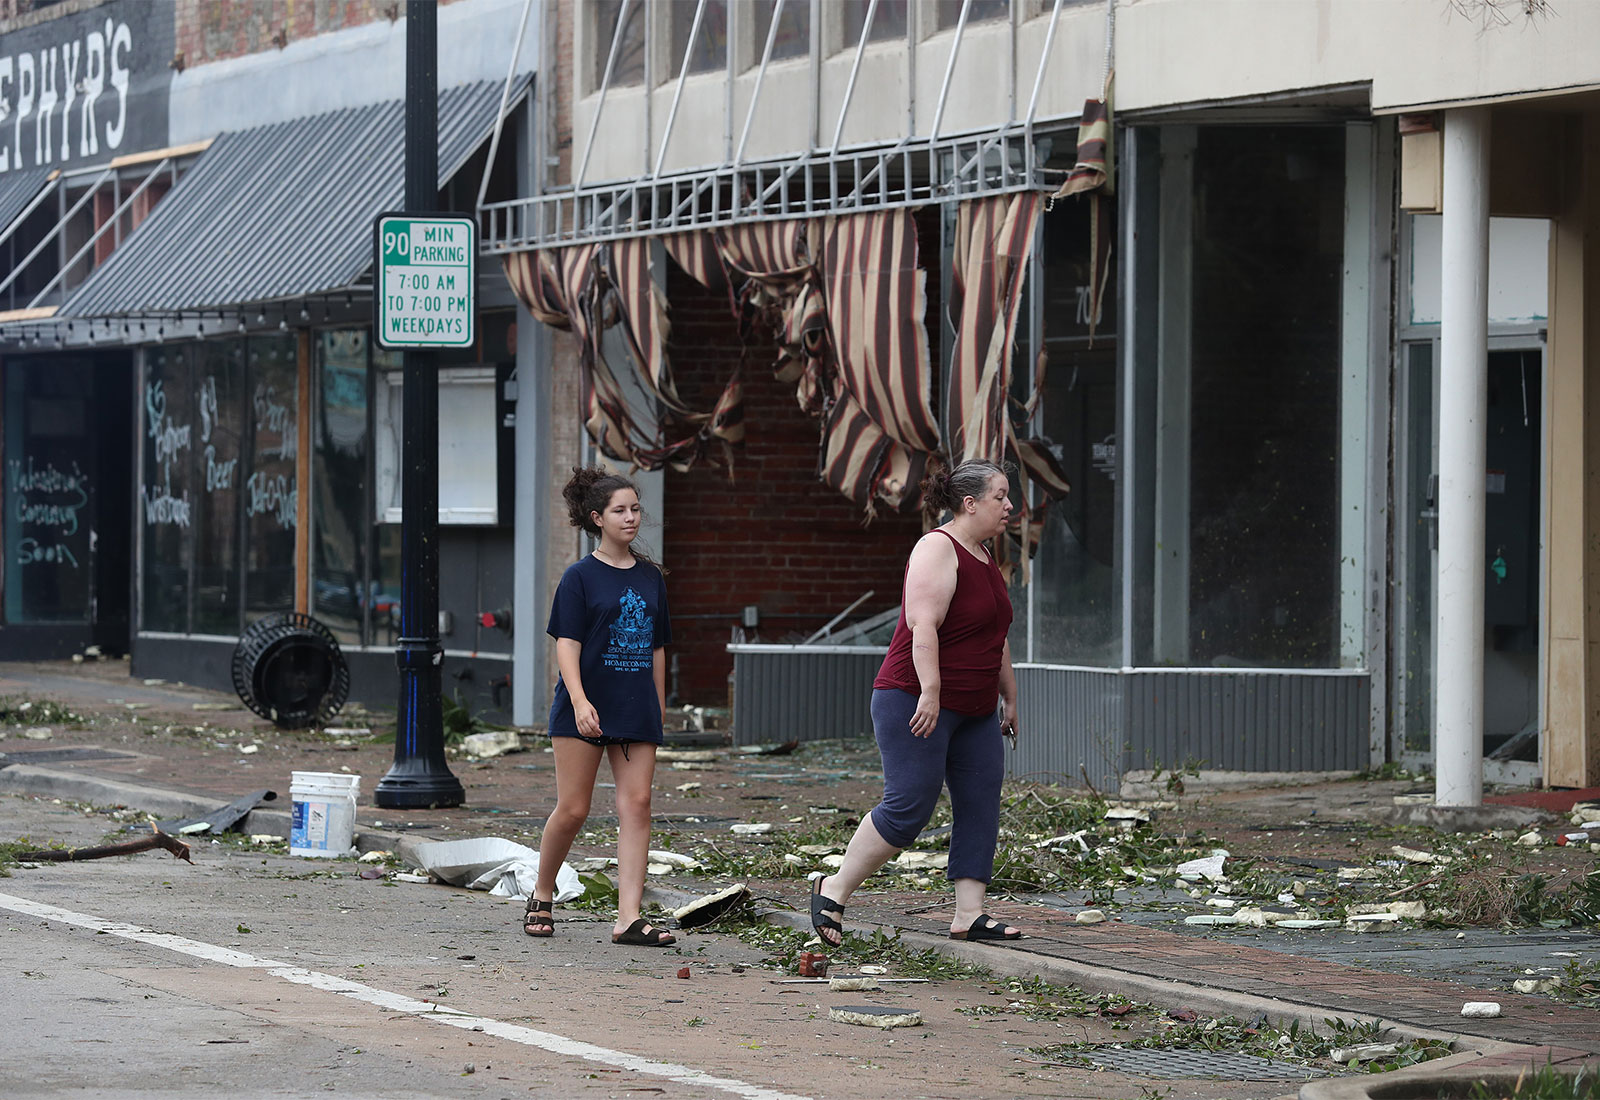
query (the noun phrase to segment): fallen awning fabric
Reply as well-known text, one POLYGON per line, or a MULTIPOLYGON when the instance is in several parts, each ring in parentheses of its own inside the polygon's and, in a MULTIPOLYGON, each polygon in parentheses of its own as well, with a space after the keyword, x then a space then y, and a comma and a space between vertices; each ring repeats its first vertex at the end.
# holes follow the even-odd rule
MULTIPOLYGON (((353 285, 372 262, 371 226, 376 214, 404 207, 404 104, 396 100, 222 134, 137 230, 68 298, 61 316, 106 316, 226 308, 328 293, 353 285)), ((501 82, 481 82, 443 90, 439 95, 438 160, 441 186, 459 170, 493 129, 503 90, 501 82)), ((526 77, 514 89, 513 106, 527 92, 526 77)))
POLYGON ((0 176, 0 240, 11 233, 13 223, 50 181, 55 172, 54 168, 42 167, 32 169, 11 171, 0 176))

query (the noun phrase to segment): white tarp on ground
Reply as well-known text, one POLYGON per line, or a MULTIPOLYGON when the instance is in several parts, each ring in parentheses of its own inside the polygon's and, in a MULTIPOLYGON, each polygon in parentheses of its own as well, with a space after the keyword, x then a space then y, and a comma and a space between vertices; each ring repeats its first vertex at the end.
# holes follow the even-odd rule
MULTIPOLYGON (((474 838, 460 840, 422 843, 416 846, 415 857, 422 869, 443 882, 471 889, 486 890, 493 895, 521 900, 529 896, 534 887, 538 873, 539 853, 523 845, 500 838, 474 838)), ((576 872, 569 864, 563 863, 557 873, 554 902, 566 902, 581 896, 585 889, 576 872)))

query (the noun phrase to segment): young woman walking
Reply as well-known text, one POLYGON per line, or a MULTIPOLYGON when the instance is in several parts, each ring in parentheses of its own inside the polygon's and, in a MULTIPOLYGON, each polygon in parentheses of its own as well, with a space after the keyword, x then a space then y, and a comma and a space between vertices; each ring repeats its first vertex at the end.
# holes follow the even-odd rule
POLYGON ((663 741, 665 694, 664 648, 671 640, 666 591, 661 570, 633 546, 642 518, 637 488, 626 478, 593 468, 576 469, 563 491, 571 524, 599 538, 598 548, 565 570, 554 598, 547 633, 555 639, 559 672, 548 722, 555 756, 557 803, 542 833, 538 878, 524 915, 524 930, 529 936, 550 937, 555 929, 552 907, 557 872, 587 818, 601 757, 608 759, 615 780, 618 821, 618 917, 612 933, 613 943, 664 947, 676 941, 670 932, 652 927, 640 914, 651 821, 651 798, 656 749, 663 741))

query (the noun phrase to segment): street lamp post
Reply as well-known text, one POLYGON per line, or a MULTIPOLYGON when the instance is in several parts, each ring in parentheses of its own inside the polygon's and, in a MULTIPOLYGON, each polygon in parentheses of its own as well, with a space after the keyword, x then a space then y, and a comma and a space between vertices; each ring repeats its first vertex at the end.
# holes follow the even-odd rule
MULTIPOLYGON (((441 662, 443 651, 438 631, 438 413, 435 351, 410 347, 403 352, 401 623, 396 653, 400 683, 394 763, 376 787, 374 802, 382 808, 423 808, 457 806, 464 801, 464 789, 445 762, 442 720, 441 662)), ((405 207, 411 213, 432 213, 437 207, 437 16, 435 0, 408 0, 406 36, 405 159, 405 207)))

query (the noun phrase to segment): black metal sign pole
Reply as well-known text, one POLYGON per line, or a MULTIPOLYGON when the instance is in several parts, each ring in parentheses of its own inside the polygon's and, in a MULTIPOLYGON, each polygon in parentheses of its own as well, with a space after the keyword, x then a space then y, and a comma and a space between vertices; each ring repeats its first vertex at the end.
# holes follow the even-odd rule
MULTIPOLYGON (((423 808, 461 805, 465 798, 462 784, 450 771, 444 757, 440 663, 443 653, 438 631, 438 418, 436 369, 432 350, 408 349, 403 352, 402 527, 401 625, 397 648, 400 688, 394 764, 375 789, 375 804, 385 808, 423 808)), ((408 0, 406 35, 405 160, 405 205, 408 213, 431 214, 437 207, 437 29, 435 0, 408 0)))

